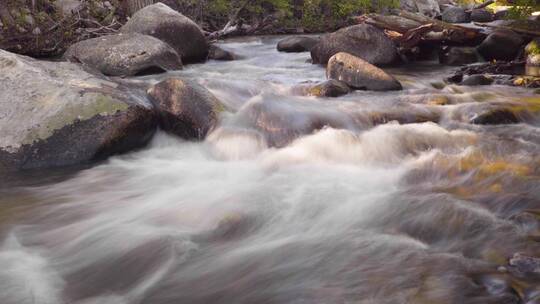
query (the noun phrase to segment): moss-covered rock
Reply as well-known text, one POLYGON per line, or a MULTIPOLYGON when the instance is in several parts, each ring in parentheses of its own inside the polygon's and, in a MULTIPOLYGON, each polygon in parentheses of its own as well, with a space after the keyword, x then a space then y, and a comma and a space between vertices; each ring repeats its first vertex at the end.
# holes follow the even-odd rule
POLYGON ((125 152, 144 145, 154 133, 157 121, 151 104, 144 99, 143 95, 138 96, 123 86, 87 73, 75 64, 67 63, 42 62, 0 50, 0 134, 0 171, 8 171, 33 168, 53 167, 78 164, 97 159, 101 159, 115 153, 125 152))

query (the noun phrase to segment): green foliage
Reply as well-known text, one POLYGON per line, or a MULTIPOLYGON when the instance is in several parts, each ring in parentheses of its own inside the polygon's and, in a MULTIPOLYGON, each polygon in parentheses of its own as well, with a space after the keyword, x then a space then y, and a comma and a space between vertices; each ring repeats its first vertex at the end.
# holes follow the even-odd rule
MULTIPOLYGON (((308 31, 320 31, 335 28, 346 25, 349 17, 366 12, 380 11, 388 8, 397 7, 399 4, 399 0, 252 0, 245 8, 242 12, 241 17, 249 22, 256 20, 260 20, 267 16, 272 15, 281 26, 285 28, 289 28, 302 27, 308 31)), ((229 16, 233 12, 245 2, 245 0, 182 0, 194 9, 194 16, 189 16, 200 21, 204 20, 206 24, 211 24, 215 26, 222 25, 227 22, 229 16)))
POLYGON ((513 6, 510 8, 508 17, 511 19, 525 19, 529 16, 534 12, 538 10, 540 10, 540 4, 535 0, 516 0, 514 1, 513 2, 513 6))

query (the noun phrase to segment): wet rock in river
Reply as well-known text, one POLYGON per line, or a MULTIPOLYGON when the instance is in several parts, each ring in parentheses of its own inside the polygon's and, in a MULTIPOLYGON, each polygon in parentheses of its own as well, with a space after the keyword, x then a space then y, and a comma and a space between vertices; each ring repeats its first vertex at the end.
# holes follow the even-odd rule
POLYGON ((373 26, 366 24, 357 25, 341 29, 338 31, 323 36, 318 44, 311 49, 311 56, 314 64, 326 64, 332 56, 340 52, 345 52, 361 58, 369 63, 376 65, 387 65, 396 62, 398 59, 397 49, 393 42, 387 37, 383 31, 373 26))
POLYGON ((493 21, 493 14, 489 11, 486 9, 473 9, 471 13, 471 21, 475 22, 479 22, 483 23, 485 22, 489 22, 493 21))
POLYGON ((283 52, 309 52, 320 40, 317 38, 302 36, 295 36, 293 37, 289 37, 279 41, 277 45, 277 50, 283 52))
POLYGON ((478 74, 480 75, 472 75, 465 78, 461 83, 461 85, 471 86, 488 85, 492 84, 494 81, 494 79, 486 76, 484 75, 478 74))
POLYGON ((142 94, 138 97, 137 92, 103 78, 89 74, 76 64, 61 62, 42 62, 0 50, 0 135, 0 171, 10 171, 23 169, 57 167, 84 163, 143 146, 150 140, 157 126, 157 119, 151 105, 142 94))
POLYGON ((208 55, 208 45, 202 31, 198 25, 190 19, 162 3, 157 3, 146 7, 136 12, 126 24, 121 28, 121 32, 126 33, 139 33, 153 36, 167 43, 176 50, 181 57, 183 62, 187 63, 205 61, 208 55))
POLYGON ((215 45, 211 45, 209 48, 208 60, 209 59, 221 61, 232 61, 238 58, 237 57, 234 53, 233 53, 229 51, 225 50, 220 47, 215 45))
POLYGON ((214 129, 218 121, 220 112, 225 110, 224 106, 214 95, 201 85, 192 80, 176 78, 170 78, 155 85, 148 90, 148 94, 154 103, 160 116, 160 125, 163 130, 167 131, 186 139, 204 139, 209 132, 214 129))
POLYGON ((309 95, 321 97, 337 97, 348 94, 351 90, 345 82, 337 80, 331 79, 330 80, 320 83, 312 87, 308 91, 309 95))
POLYGON ((127 76, 149 74, 163 72, 170 70, 178 70, 182 68, 182 61, 176 51, 167 44, 151 36, 136 33, 112 35, 95 38, 79 42, 71 46, 63 56, 68 60, 74 62, 78 62, 97 70, 106 75, 113 76, 127 76))
POLYGON ((519 123, 519 119, 514 112, 509 109, 494 109, 478 115, 469 121, 473 124, 490 125, 499 124, 508 124, 519 123))
POLYGON ((329 60, 327 68, 327 78, 343 81, 353 89, 380 91, 401 90, 402 88, 401 84, 392 76, 380 69, 358 57, 354 56, 350 54, 341 52, 335 55, 329 60))
POLYGON ((475 48, 469 47, 449 47, 441 51, 439 55, 439 62, 443 64, 450 65, 456 65, 454 66, 468 64, 478 62, 478 54, 475 48))
POLYGON ((449 7, 443 11, 442 15, 442 19, 444 22, 453 23, 467 23, 471 21, 471 14, 464 9, 466 8, 455 6, 451 7, 449 7))
POLYGON ((510 61, 515 59, 519 52, 523 43, 521 36, 510 30, 499 29, 487 36, 487 37, 477 48, 478 51, 484 59, 490 61, 495 60, 510 61))
POLYGON ((509 261, 509 268, 512 273, 516 273, 521 275, 532 274, 536 275, 540 275, 540 258, 526 255, 521 253, 515 253, 509 261))

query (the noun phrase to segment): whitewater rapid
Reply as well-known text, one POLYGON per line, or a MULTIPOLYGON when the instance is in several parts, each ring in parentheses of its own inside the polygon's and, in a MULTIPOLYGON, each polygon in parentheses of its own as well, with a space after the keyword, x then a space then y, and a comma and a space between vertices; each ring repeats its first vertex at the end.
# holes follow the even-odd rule
POLYGON ((147 148, 53 179, 46 173, 0 191, 0 304, 32 304, 232 303, 535 303, 540 300, 537 278, 517 278, 505 269, 509 257, 518 252, 540 257, 538 242, 531 238, 539 233, 540 222, 531 218, 540 208, 540 131, 533 93, 524 89, 498 86, 469 88, 452 85, 438 90, 436 85, 450 69, 431 64, 390 69, 405 86, 404 92, 358 92, 336 99, 303 96, 301 87, 324 79, 324 68, 306 62, 310 54, 283 54, 274 50, 278 38, 257 37, 224 42, 221 46, 240 55, 242 59, 231 62, 212 62, 188 67, 183 71, 129 80, 140 83, 155 83, 171 75, 195 79, 207 87, 232 110, 224 114, 218 127, 202 142, 187 142, 159 131, 147 148), (525 108, 521 124, 500 126, 471 125, 468 120, 488 109, 518 105, 525 108))

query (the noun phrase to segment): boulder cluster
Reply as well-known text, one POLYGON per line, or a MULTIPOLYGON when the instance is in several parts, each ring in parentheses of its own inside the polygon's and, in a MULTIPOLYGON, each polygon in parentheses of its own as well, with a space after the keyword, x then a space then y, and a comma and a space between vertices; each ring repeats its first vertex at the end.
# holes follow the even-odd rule
MULTIPOLYGON (((71 45, 63 55, 64 62, 42 61, 0 50, 0 173, 31 169, 75 165, 102 159, 115 154, 133 150, 145 146, 158 128, 189 140, 203 140, 219 123, 221 113, 228 110, 210 91, 192 80, 175 77, 165 79, 149 88, 139 86, 118 77, 138 76, 180 70, 186 64, 202 62, 206 60, 237 60, 238 56, 217 46, 209 44, 201 28, 193 21, 162 3, 156 3, 137 11, 117 33, 81 41, 71 45)), ((310 52, 312 64, 326 65, 327 80, 307 88, 305 94, 320 97, 337 97, 355 90, 386 91, 403 90, 402 84, 385 69, 403 62, 406 54, 401 41, 376 25, 365 22, 320 36, 299 36, 283 39, 277 45, 277 50, 283 52, 310 52)), ((537 76, 540 72, 540 48, 538 39, 528 39, 508 28, 492 29, 476 46, 443 46, 438 51, 440 63, 450 65, 465 65, 485 60, 491 63, 462 70, 447 81, 467 85, 487 85, 498 82, 498 78, 488 75, 490 71, 501 72, 501 65, 493 66, 492 62, 509 62, 524 55, 527 67, 511 75, 526 74, 537 76)), ((499 17, 484 9, 469 9, 453 6, 436 4, 435 0, 411 0, 402 2, 425 16, 438 17, 446 23, 489 22, 499 17)), ((495 113, 488 117, 478 117, 476 123, 489 123, 494 119, 513 120, 505 113, 495 113)), ((510 62, 506 68, 511 69, 516 65, 510 62)), ((410 21, 399 26, 410 26, 410 21)))
POLYGON ((226 110, 225 106, 205 88, 191 80, 176 78, 166 79, 147 90, 111 76, 127 76, 151 74, 182 69, 183 64, 205 61, 210 56, 220 60, 232 60, 236 56, 215 46, 209 46, 202 31, 196 23, 160 2, 141 9, 120 29, 119 33, 86 40, 71 45, 64 55, 65 62, 54 62, 42 61, 0 50, 0 133, 0 173, 23 170, 83 164, 142 147, 148 143, 158 127, 188 140, 202 140, 216 125, 219 120, 219 113, 226 110))

